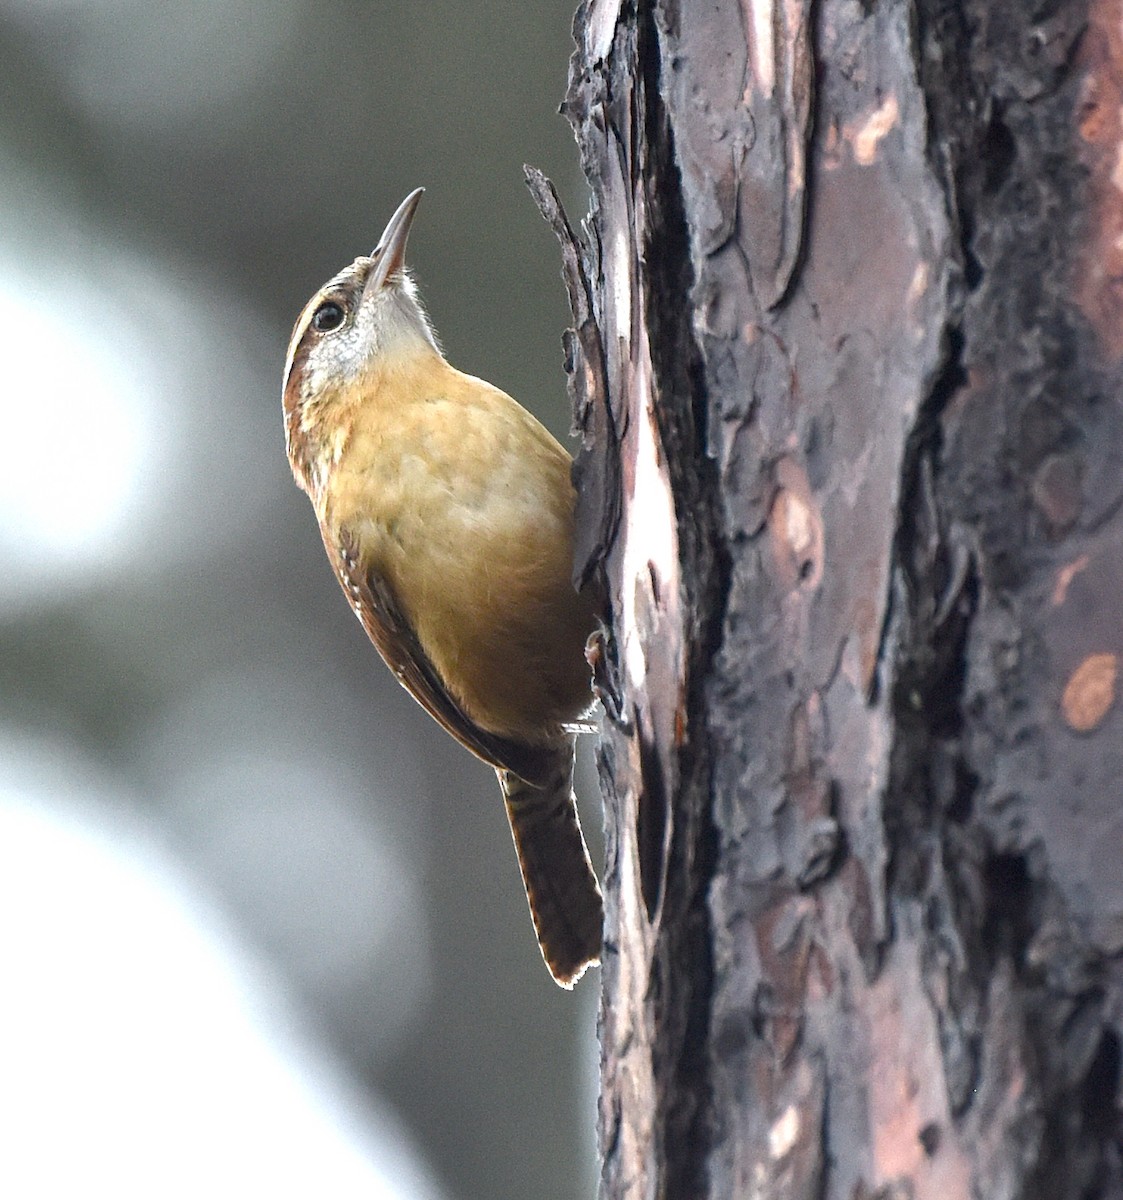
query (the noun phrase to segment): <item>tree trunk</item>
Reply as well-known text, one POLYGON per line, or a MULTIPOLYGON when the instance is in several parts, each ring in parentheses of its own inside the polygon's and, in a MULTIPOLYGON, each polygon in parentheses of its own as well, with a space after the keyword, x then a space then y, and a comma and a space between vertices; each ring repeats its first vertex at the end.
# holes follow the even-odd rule
POLYGON ((612 611, 596 670, 607 713, 599 754, 608 826, 600 1127, 604 1197, 906 1198, 1123 1197, 1118 1110, 1123 932, 1123 749, 1115 697, 1123 583, 1123 291, 1123 0, 821 0, 722 0, 712 3, 588 0, 579 11, 567 107, 594 198, 584 237, 574 240, 542 179, 535 190, 561 236, 576 322, 568 363, 581 433, 578 576, 603 575, 612 611))

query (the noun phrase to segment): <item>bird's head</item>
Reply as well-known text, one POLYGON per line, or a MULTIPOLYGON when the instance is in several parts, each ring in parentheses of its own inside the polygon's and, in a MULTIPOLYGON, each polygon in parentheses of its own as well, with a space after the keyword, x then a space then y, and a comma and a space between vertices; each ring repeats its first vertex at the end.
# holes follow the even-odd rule
POLYGON ((314 295, 297 319, 289 344, 283 388, 287 448, 298 482, 307 487, 310 469, 307 441, 315 438, 317 428, 331 422, 361 392, 364 380, 375 372, 387 370, 417 354, 439 353, 435 337, 404 261, 409 232, 424 189, 419 187, 408 195, 390 219, 375 249, 343 269, 314 295))

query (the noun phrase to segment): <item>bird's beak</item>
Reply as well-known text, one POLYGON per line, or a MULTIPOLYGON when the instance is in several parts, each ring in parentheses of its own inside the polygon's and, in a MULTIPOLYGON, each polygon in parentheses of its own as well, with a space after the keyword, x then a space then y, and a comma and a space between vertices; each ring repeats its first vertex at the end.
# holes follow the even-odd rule
POLYGON ((406 245, 415 214, 425 189, 417 188, 404 199, 389 221, 371 257, 375 260, 363 290, 363 299, 382 288, 388 279, 404 267, 406 245))

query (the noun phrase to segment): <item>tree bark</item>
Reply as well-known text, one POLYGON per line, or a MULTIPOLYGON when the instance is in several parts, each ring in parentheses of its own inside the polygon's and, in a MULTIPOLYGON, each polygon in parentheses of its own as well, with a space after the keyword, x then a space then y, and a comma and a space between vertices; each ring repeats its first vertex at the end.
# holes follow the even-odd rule
POLYGON ((608 826, 600 1127, 604 1197, 1081 1198, 1123 1196, 1119 1110, 1123 866, 1121 718, 1115 701, 1123 578, 1123 291, 1123 2, 1049 0, 716 0, 587 0, 579 11, 566 112, 575 129, 594 203, 582 237, 574 237, 541 178, 534 189, 562 238, 575 321, 568 358, 579 431, 579 580, 600 573, 610 596, 610 620, 595 668, 607 715, 598 753, 608 826))

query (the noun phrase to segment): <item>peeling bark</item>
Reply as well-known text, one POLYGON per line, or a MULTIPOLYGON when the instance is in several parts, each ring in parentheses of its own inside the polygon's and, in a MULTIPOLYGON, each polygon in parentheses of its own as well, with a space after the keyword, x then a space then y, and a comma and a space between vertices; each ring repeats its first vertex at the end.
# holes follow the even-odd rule
POLYGON ((585 2, 578 13, 567 111, 594 199, 583 237, 575 237, 541 182, 535 191, 562 239, 578 330, 568 344, 581 450, 581 574, 602 574, 612 610, 596 673, 608 712, 598 757, 606 798, 608 926, 601 1015, 603 1196, 610 1197, 910 1198, 1123 1197, 1119 1116, 1123 854, 1118 676, 1123 580, 1123 196, 1123 0, 915 0, 724 0, 711 4, 585 2))

